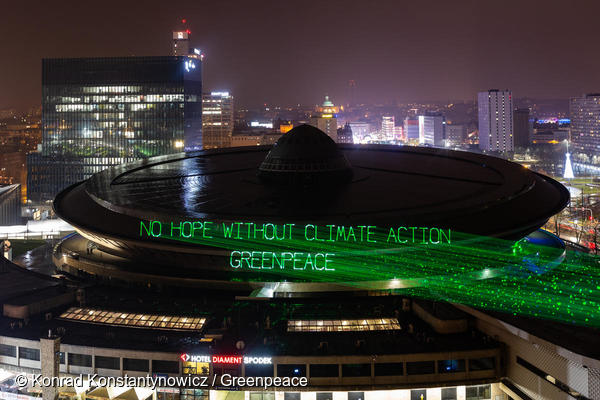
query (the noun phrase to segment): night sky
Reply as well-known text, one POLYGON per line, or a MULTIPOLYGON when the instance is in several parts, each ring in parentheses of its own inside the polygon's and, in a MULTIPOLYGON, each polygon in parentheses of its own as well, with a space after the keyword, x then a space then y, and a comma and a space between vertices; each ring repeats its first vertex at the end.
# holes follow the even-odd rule
POLYGON ((297 1, 293 0, 263 1, 198 0, 194 1, 110 1, 4 1, 0 10, 0 108, 39 106, 41 89, 41 59, 47 57, 78 57, 170 54, 171 32, 185 17, 192 32, 192 44, 206 52, 204 80, 206 89, 231 89, 238 104, 252 106, 264 103, 288 104, 320 102, 326 92, 338 103, 346 102, 348 79, 357 81, 357 100, 364 102, 474 100, 477 91, 492 88, 510 88, 516 97, 563 98, 600 90, 600 31, 598 24, 600 1, 500 1, 484 0, 468 1, 446 0, 297 1))

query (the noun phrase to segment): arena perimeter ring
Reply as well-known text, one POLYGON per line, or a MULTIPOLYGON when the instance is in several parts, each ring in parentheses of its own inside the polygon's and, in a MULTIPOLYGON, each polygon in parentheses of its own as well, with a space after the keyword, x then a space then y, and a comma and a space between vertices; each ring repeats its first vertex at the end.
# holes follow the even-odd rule
POLYGON ((512 270, 516 264, 536 275, 559 263, 565 254, 561 241, 551 235, 536 230, 567 204, 570 194, 558 182, 502 159, 478 154, 421 147, 338 145, 318 129, 303 124, 282 136, 276 145, 212 150, 159 157, 111 168, 65 190, 56 197, 54 205, 57 214, 76 228, 78 234, 68 237, 55 249, 54 261, 59 269, 72 275, 137 283, 249 291, 261 288, 284 296, 302 293, 346 291, 379 291, 424 286, 432 279, 487 279, 512 270))

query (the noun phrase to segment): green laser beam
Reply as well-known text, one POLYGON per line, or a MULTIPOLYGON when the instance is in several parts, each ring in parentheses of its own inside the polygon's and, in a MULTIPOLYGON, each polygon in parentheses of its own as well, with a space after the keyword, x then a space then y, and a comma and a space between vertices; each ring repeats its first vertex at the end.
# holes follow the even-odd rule
POLYGON ((371 282, 386 282, 389 293, 412 295, 433 300, 446 300, 484 309, 600 328, 600 260, 597 256, 575 252, 536 243, 527 239, 516 242, 455 232, 451 231, 451 241, 434 243, 430 240, 402 243, 388 240, 389 228, 372 227, 371 241, 335 240, 327 241, 327 234, 324 241, 307 240, 301 227, 293 227, 289 235, 280 240, 269 240, 251 235, 238 240, 216 235, 193 237, 188 238, 168 232, 157 237, 147 236, 148 240, 176 241, 188 245, 201 245, 222 255, 225 269, 239 272, 240 279, 259 282, 308 282, 337 283, 357 288, 372 289, 371 282), (283 268, 272 260, 273 254, 285 253, 332 254, 331 270, 317 269, 310 263, 307 268, 293 269, 293 261, 283 268), (235 268, 231 266, 231 254, 236 251, 248 253, 260 263, 250 267, 251 259, 246 259, 246 264, 235 268), (265 267, 264 253, 271 257, 265 267))

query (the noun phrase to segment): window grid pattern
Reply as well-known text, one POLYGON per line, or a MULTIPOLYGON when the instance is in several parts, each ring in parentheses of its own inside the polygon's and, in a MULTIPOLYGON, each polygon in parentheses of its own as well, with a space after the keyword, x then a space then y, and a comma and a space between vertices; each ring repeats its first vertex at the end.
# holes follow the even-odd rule
POLYGON ((206 318, 198 317, 193 317, 162 315, 132 313, 101 310, 86 308, 80 308, 72 307, 59 316, 60 319, 73 321, 88 322, 107 325, 122 326, 152 329, 170 330, 193 331, 200 331, 206 322, 206 318))
POLYGON ((155 156, 177 153, 185 149, 197 150, 202 148, 202 99, 201 66, 191 71, 186 70, 187 57, 112 57, 108 58, 63 59, 44 59, 42 63, 42 146, 40 155, 28 161, 29 175, 33 176, 28 185, 28 196, 34 201, 51 200, 61 190, 111 166, 155 156), (74 168, 65 174, 64 161, 74 168))
POLYGON ((380 318, 376 319, 363 319, 341 320, 288 320, 287 332, 329 332, 352 331, 370 331, 393 330, 401 330, 400 324, 396 318, 380 318))

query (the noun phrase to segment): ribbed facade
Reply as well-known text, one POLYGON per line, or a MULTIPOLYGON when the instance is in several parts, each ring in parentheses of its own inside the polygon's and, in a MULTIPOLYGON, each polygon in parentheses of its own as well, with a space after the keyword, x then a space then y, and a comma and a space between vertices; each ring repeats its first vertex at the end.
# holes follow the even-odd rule
POLYGON ((510 152, 514 151, 513 122, 513 110, 512 95, 510 91, 490 90, 478 93, 479 129, 479 146, 481 150, 497 152, 510 152))

